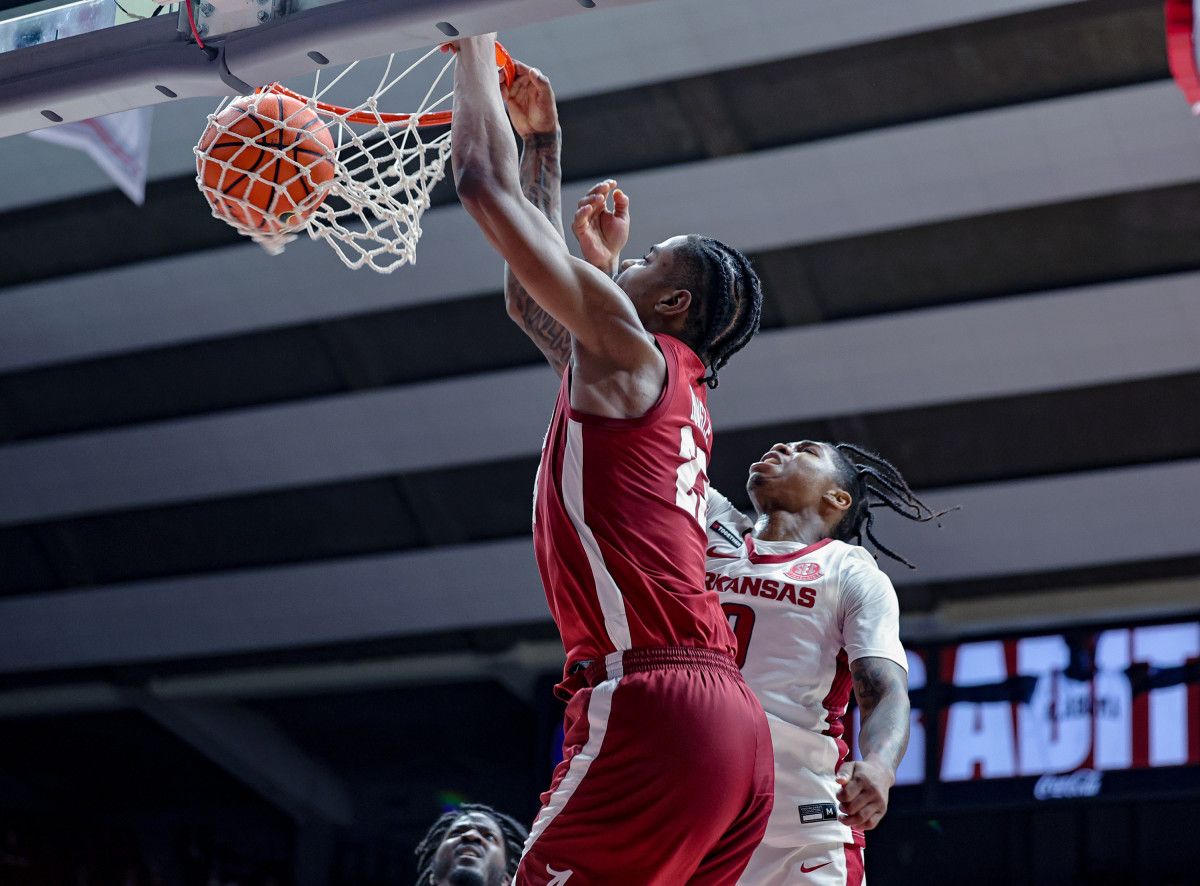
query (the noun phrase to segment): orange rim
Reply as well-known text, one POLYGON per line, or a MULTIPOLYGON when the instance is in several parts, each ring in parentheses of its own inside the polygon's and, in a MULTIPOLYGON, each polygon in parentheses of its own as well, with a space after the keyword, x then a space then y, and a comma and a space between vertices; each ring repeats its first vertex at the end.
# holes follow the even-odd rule
MULTIPOLYGON (((338 105, 313 100, 276 82, 255 90, 260 93, 269 92, 291 97, 307 104, 311 103, 321 111, 341 117, 350 122, 367 125, 392 124, 407 123, 415 118, 417 127, 445 126, 452 122, 452 111, 433 112, 421 115, 356 111, 338 105)), ((502 75, 506 86, 511 85, 516 73, 515 65, 512 58, 504 47, 496 41, 496 59, 498 69, 502 75)))

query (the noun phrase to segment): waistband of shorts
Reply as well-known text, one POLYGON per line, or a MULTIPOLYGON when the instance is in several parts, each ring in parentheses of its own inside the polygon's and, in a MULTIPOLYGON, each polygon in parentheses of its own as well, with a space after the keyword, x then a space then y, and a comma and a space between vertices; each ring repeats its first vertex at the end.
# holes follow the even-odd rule
POLYGON ((698 647, 642 647, 611 653, 601 660, 574 663, 567 671, 573 676, 578 674, 586 685, 593 686, 610 679, 616 679, 627 674, 657 671, 686 669, 722 672, 741 679, 740 671, 732 658, 724 652, 698 647))

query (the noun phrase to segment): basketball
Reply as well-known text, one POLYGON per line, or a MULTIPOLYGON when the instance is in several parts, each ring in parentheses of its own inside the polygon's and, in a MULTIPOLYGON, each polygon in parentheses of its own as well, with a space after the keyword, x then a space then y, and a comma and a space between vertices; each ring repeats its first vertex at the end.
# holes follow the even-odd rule
POLYGON ((289 96, 263 93, 236 99, 209 123, 198 144, 197 171, 204 194, 217 214, 234 223, 265 233, 277 233, 299 225, 315 211, 326 195, 320 186, 333 178, 335 168, 332 159, 335 143, 318 115, 305 104, 289 96))

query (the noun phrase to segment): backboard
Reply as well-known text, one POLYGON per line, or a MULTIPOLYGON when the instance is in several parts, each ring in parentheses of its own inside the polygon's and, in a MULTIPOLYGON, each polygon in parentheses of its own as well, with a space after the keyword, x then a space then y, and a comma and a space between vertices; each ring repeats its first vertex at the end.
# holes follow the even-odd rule
POLYGON ((258 86, 389 53, 428 47, 454 37, 508 29, 570 15, 599 14, 604 8, 631 5, 645 0, 193 0, 189 3, 156 5, 147 0, 50 0, 20 5, 0 0, 0 54, 0 137, 181 98, 243 94, 258 86))

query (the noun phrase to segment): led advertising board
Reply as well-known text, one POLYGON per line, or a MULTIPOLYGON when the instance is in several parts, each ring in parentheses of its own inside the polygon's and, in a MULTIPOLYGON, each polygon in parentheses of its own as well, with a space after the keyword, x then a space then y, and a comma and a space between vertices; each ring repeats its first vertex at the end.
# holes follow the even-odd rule
MULTIPOLYGON (((1058 634, 1000 638, 909 649, 909 679, 913 708, 909 749, 897 775, 897 786, 932 785, 942 798, 1066 799, 1101 795, 1107 782, 1127 792, 1145 784, 1155 788, 1200 786, 1196 771, 1175 770, 1200 764, 1200 623, 1192 621, 1158 625, 1074 630, 1058 634), (1021 787, 975 794, 955 787, 1001 780, 1020 780, 1021 787), (1153 771, 1163 772, 1139 778, 1115 774, 1153 771), (1183 777, 1165 779, 1168 769, 1183 777)), ((857 711, 851 728, 857 736, 857 711)))

